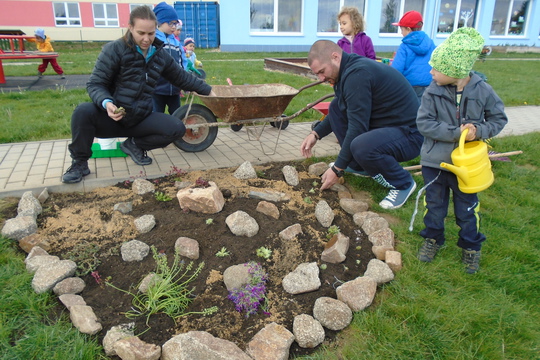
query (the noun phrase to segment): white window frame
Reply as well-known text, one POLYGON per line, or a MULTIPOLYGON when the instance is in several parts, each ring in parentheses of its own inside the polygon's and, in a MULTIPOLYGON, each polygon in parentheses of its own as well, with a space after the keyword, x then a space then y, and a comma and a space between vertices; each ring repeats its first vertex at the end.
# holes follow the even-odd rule
MULTIPOLYGON (((379 19, 379 23, 378 27, 379 33, 378 33, 380 37, 386 37, 390 38, 394 37, 398 38, 402 38, 402 36, 398 26, 394 27, 396 28, 396 32, 380 32, 380 17, 379 19)), ((399 10, 397 18, 398 20, 396 20, 397 22, 402 17, 405 12, 405 4, 406 0, 396 0, 400 2, 399 6, 399 10)), ((425 20, 425 17, 423 13, 425 10, 427 1, 430 1, 428 0, 423 0, 423 3, 422 16, 425 20)), ((383 10, 381 6, 381 11, 383 10)), ((457 0, 460 1, 462 0, 457 0)))
POLYGON ((297 32, 283 32, 278 31, 279 23, 279 1, 288 1, 286 0, 274 0, 274 15, 273 29, 270 31, 258 31, 251 29, 251 22, 250 25, 250 30, 249 34, 257 36, 292 36, 292 35, 296 36, 303 35, 304 22, 305 8, 305 0, 301 0, 301 15, 299 20, 300 22, 300 30, 297 32))
MULTIPOLYGON (((456 0, 456 9, 459 9, 459 11, 455 11, 454 20, 453 30, 448 33, 439 33, 438 28, 439 17, 437 15, 434 25, 434 32, 437 38, 446 38, 454 31, 458 29, 459 21, 461 17, 461 11, 462 0, 456 0)), ((478 14, 480 14, 481 0, 476 0, 476 8, 472 17, 472 24, 476 26, 477 18, 478 14)), ((436 10, 438 10, 440 5, 439 3, 436 10)))
MULTIPOLYGON (((338 31, 334 32, 321 32, 317 31, 317 35, 320 36, 343 36, 339 30, 339 23, 338 25, 338 31)), ((367 6, 368 0, 364 0, 364 8, 362 9, 358 9, 366 22, 367 22, 367 20, 365 16, 367 10, 367 6)), ((337 9, 341 10, 341 8, 345 6, 344 3, 347 0, 339 0, 339 8, 337 9)), ((318 0, 317 1, 317 6, 318 4, 318 0)))
MULTIPOLYGON (((515 0, 510 0, 506 18, 505 26, 505 30, 504 34, 498 34, 490 35, 490 38, 525 38, 527 33, 531 15, 530 16, 531 10, 531 2, 529 2, 527 12, 527 18, 524 20, 525 24, 522 34, 509 34, 508 31, 510 26, 512 14, 512 10, 513 6, 515 0)), ((540 33, 539 36, 540 39, 540 33)))
POLYGON ((118 28, 120 23, 119 18, 118 7, 116 3, 92 3, 92 9, 93 15, 94 27, 99 28, 118 28), (114 5, 116 9, 116 18, 108 17, 107 7, 113 5, 114 5), (95 7, 102 7, 103 12, 106 16, 104 18, 100 18, 96 17, 95 12, 95 7), (98 21, 102 21, 106 23, 103 25, 95 23, 98 21))
POLYGON ((53 16, 55 20, 55 26, 60 27, 82 27, 82 21, 81 16, 80 7, 78 2, 53 2, 52 4, 53 16), (66 17, 56 17, 55 5, 63 5, 65 11, 66 17), (69 9, 68 5, 76 5, 78 10, 78 17, 70 16, 69 9), (59 21, 64 21, 68 24, 59 24, 59 21), (78 24, 74 23, 78 21, 78 24))

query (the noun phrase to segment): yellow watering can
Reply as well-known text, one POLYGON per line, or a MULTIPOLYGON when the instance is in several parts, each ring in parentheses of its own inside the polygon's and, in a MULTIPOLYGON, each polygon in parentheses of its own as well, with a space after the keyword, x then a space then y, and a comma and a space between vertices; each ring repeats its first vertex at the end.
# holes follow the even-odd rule
POLYGON ((494 181, 494 176, 491 170, 491 163, 488 155, 487 144, 481 141, 474 141, 465 143, 466 136, 469 130, 465 129, 461 134, 458 148, 454 149, 451 155, 453 165, 442 162, 440 166, 450 171, 456 175, 458 179, 458 185, 460 190, 465 193, 476 193, 487 189, 494 181))

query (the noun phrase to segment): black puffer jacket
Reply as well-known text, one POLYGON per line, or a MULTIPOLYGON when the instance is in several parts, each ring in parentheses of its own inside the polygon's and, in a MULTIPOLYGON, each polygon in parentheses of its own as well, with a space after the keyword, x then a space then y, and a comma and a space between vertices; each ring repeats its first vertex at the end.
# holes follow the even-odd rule
POLYGON ((194 91, 203 95, 208 95, 211 91, 211 86, 183 70, 179 64, 163 49, 163 42, 156 38, 153 44, 157 49, 147 63, 141 53, 137 52, 136 47, 130 37, 127 41, 122 38, 105 45, 97 60, 96 64, 87 84, 87 91, 94 104, 104 111, 102 104, 104 100, 111 99, 116 106, 125 108, 126 114, 120 123, 127 127, 131 127, 143 121, 153 110, 153 102, 152 98, 158 79, 162 76, 174 85, 187 91, 194 91))

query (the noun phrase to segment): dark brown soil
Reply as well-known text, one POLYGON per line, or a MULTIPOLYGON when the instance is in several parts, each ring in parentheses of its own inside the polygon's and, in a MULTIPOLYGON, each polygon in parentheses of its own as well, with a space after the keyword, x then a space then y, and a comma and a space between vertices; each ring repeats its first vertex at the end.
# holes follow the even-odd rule
MULTIPOLYGON (((200 248, 200 257, 195 264, 204 261, 205 265, 201 273, 192 284, 195 296, 187 311, 199 311, 214 306, 219 308, 218 312, 210 316, 188 315, 176 321, 164 314, 152 315, 146 325, 146 315, 129 320, 124 313, 132 308, 132 297, 110 286, 100 284, 88 273, 82 277, 87 285, 81 295, 94 310, 104 329, 98 334, 99 342, 112 326, 135 321, 135 332, 145 342, 162 345, 174 335, 192 330, 204 330, 217 337, 232 341, 243 349, 255 334, 271 321, 281 324, 291 331, 294 316, 304 313, 311 315, 315 299, 324 296, 335 297, 335 286, 362 275, 372 255, 371 246, 364 233, 359 233, 350 215, 340 209, 338 193, 333 191, 318 192, 321 179, 308 175, 306 163, 294 163, 302 178, 299 186, 291 187, 284 182, 282 167, 288 164, 275 163, 257 168, 259 179, 240 181, 231 176, 235 169, 210 170, 182 175, 181 180, 194 182, 199 177, 215 182, 226 196, 226 202, 222 211, 212 215, 182 211, 176 198, 175 182, 178 178, 177 173, 154 180, 156 190, 170 195, 172 201, 158 201, 153 194, 135 195, 129 182, 87 193, 52 194, 45 204, 43 213, 39 220, 39 233, 50 242, 52 249, 48 252, 64 259, 71 258, 95 268, 100 277, 118 288, 134 292, 144 276, 156 270, 156 263, 151 254, 140 262, 123 262, 119 252, 122 242, 137 239, 154 247, 173 261, 175 240, 183 236, 198 240, 200 248), (328 229, 319 224, 314 215, 315 204, 324 198, 336 213, 334 224, 352 241, 346 261, 340 264, 328 264, 320 273, 322 285, 318 291, 293 296, 285 292, 281 284, 283 277, 303 262, 316 262, 321 265, 320 256, 327 240, 328 229), (228 293, 220 275, 230 266, 251 261, 260 262, 269 275, 267 286, 270 316, 261 311, 247 318, 236 311, 233 302, 227 298, 228 293), (278 203, 280 218, 275 220, 255 210, 259 200, 247 198, 248 190, 273 189, 291 194, 291 201, 278 203), (225 218, 238 210, 245 211, 257 220, 261 230, 254 237, 234 236, 225 223, 225 218), (146 214, 154 214, 157 224, 148 234, 138 234, 134 227, 133 219, 146 214), (277 234, 288 226, 300 223, 304 232, 294 240, 287 242, 281 240, 277 234), (133 201, 133 212, 125 215, 113 210, 114 204, 123 201, 133 201), (268 261, 256 256, 256 250, 262 246, 269 248, 274 252, 268 261), (224 246, 231 256, 221 257, 214 255, 224 246), (211 217, 213 224, 206 224, 211 217)), ((293 342, 290 355, 307 354, 314 351, 300 348, 293 342)), ((337 333, 326 330, 326 343, 331 342, 337 333)))

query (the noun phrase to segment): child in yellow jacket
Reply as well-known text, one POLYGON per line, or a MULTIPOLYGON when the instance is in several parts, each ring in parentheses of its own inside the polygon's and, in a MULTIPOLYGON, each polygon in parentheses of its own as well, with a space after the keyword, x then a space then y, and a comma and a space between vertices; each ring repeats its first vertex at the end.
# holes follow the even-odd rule
MULTIPOLYGON (((31 42, 36 42, 37 49, 41 52, 54 52, 53 48, 50 41, 50 37, 45 35, 44 29, 38 28, 35 32, 35 39, 27 39, 31 42)), ((43 76, 43 74, 47 68, 49 63, 50 63, 56 73, 60 75, 63 80, 65 77, 63 70, 60 66, 55 58, 50 59, 43 59, 42 64, 38 66, 38 76, 43 76)))

